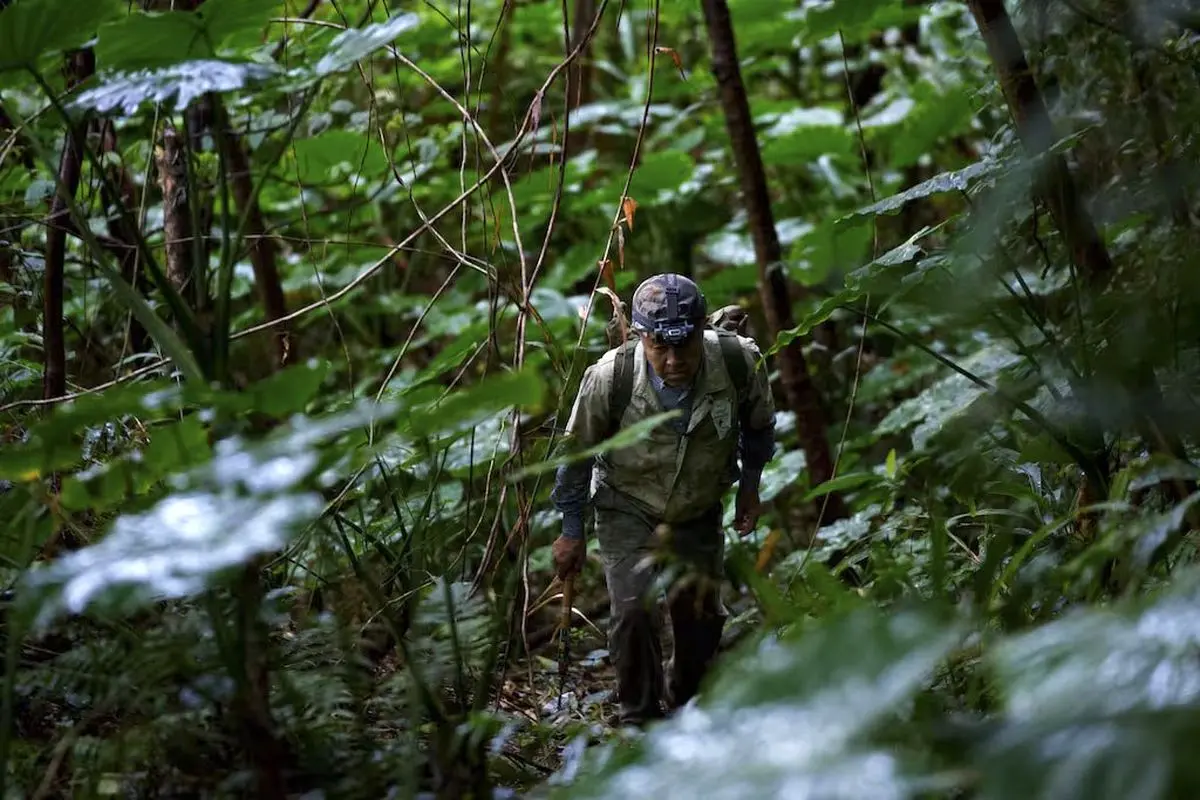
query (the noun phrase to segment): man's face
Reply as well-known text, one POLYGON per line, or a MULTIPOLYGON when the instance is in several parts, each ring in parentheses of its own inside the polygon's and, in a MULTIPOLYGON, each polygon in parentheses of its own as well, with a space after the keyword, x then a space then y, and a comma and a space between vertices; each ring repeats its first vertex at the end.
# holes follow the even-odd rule
POLYGON ((677 388, 687 386, 697 374, 703 358, 703 331, 697 328, 684 344, 673 346, 656 341, 651 334, 641 334, 644 351, 648 361, 656 374, 660 376, 668 386, 677 388))

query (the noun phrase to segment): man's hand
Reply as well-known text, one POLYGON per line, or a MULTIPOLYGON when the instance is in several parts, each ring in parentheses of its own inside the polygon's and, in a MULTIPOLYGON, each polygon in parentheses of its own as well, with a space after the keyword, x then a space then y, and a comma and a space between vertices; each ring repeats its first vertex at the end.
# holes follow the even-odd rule
POLYGON ((734 525, 739 534, 744 537, 756 529, 761 510, 761 505, 757 482, 749 483, 739 485, 736 497, 734 525))
POLYGON ((561 535, 553 542, 552 549, 553 559, 559 578, 564 579, 581 572, 586 558, 586 540, 582 538, 569 538, 561 535))

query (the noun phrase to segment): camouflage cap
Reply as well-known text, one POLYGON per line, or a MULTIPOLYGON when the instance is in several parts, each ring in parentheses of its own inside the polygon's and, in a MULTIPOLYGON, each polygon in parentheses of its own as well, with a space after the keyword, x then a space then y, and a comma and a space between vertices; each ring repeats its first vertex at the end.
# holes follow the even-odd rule
POLYGON ((653 335, 658 339, 670 344, 679 344, 687 340, 695 330, 702 326, 706 316, 706 301, 697 284, 685 276, 673 273, 666 273, 653 276, 642 282, 634 292, 632 306, 632 322, 635 330, 653 335))

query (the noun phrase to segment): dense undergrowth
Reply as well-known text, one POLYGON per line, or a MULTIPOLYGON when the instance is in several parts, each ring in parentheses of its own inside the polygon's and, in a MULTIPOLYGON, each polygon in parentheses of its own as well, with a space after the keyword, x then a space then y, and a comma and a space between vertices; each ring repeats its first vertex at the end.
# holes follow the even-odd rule
POLYGON ((1188 753, 1200 728, 1200 625, 1194 557, 1200 320, 1195 224, 1198 10, 1188 2, 1103 0, 1008 3, 1018 38, 1004 38, 1004 2, 728 1, 783 259, 788 298, 763 291, 701 10, 685 3, 387 2, 11 0, 0 4, 0 567, 4 583, 3 796, 487 797, 1185 797, 1200 790, 1188 753), (614 296, 663 268, 694 274, 714 304, 741 303, 775 371, 798 339, 824 413, 837 475, 814 481, 789 394, 779 390, 781 444, 763 479, 768 511, 754 535, 728 541, 728 648, 698 703, 638 737, 608 727, 602 572, 592 563, 580 582, 566 682, 560 683, 549 546, 558 522, 547 500, 559 433, 583 367, 603 351, 614 296), (772 332, 764 301, 790 305, 794 328, 772 332))

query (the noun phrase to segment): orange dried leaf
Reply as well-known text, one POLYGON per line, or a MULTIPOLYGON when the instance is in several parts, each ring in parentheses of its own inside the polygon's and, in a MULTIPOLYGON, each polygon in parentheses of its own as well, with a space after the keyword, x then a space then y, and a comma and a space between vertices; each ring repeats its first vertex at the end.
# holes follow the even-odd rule
POLYGON ((756 566, 756 571, 762 573, 770 562, 780 538, 780 532, 777 530, 771 530, 765 540, 763 546, 758 555, 756 566))
POLYGON ((615 279, 611 260, 605 259, 598 263, 602 277, 605 283, 611 291, 615 294, 616 290, 615 279))
POLYGON ((637 202, 634 198, 626 196, 622 202, 622 207, 626 225, 631 231, 634 225, 634 217, 638 206, 637 202))
POLYGON ((657 46, 654 51, 659 54, 665 54, 669 55, 680 74, 682 79, 687 80, 683 67, 681 57, 673 48, 665 46, 657 46))

